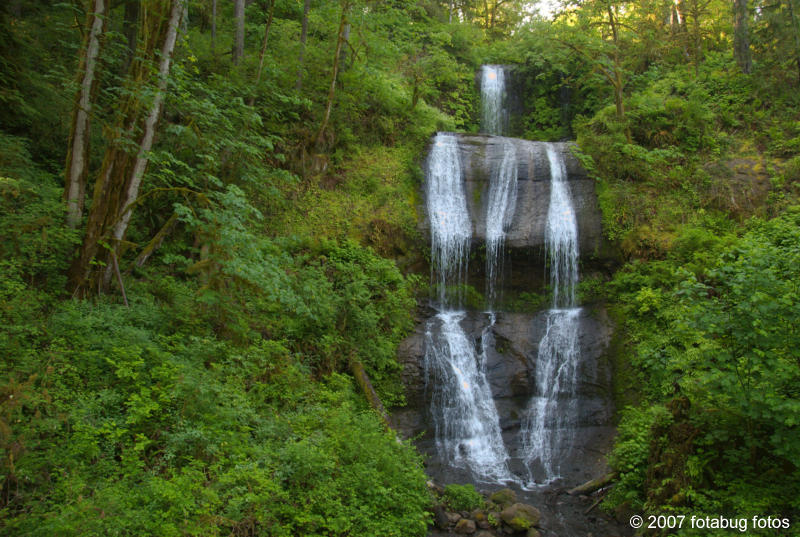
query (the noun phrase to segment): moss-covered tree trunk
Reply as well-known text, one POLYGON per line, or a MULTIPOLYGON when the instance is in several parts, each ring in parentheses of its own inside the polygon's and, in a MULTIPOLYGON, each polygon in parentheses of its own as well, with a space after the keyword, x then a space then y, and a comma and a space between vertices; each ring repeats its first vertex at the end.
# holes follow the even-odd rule
POLYGON ((620 55, 619 28, 619 23, 615 7, 614 8, 610 2, 607 6, 607 12, 609 19, 609 25, 611 32, 613 47, 613 52, 612 56, 613 68, 609 74, 607 75, 614 89, 615 106, 617 118, 625 127, 626 138, 628 143, 632 141, 630 129, 627 123, 625 115, 624 90, 625 83, 623 76, 623 67, 620 55))
POLYGON ((262 44, 258 68, 255 81, 253 87, 253 94, 248 101, 248 106, 253 106, 255 100, 262 74, 267 48, 270 31, 274 16, 275 0, 271 0, 267 20, 265 26, 265 33, 262 44))
POLYGON ((350 0, 344 0, 341 4, 341 14, 334 56, 333 66, 331 79, 327 101, 323 118, 315 139, 315 144, 318 151, 322 150, 325 132, 329 121, 335 94, 337 78, 340 66, 341 56, 343 46, 346 39, 346 29, 348 25, 348 14, 350 7, 350 0))
POLYGON ((128 74, 127 89, 119 104, 120 115, 116 125, 108 134, 110 141, 99 173, 95 181, 92 206, 90 210, 83 244, 69 271, 69 284, 72 291, 80 296, 103 292, 110 282, 112 260, 117 257, 131 217, 133 203, 137 197, 155 135, 156 127, 160 116, 178 30, 184 11, 184 0, 145 0, 142 4, 142 23, 140 28, 138 52, 128 74), (150 87, 156 90, 151 92, 142 89, 150 87), (152 69, 157 62, 157 70, 152 69))
POLYGON ((792 32, 794 41, 795 63, 796 65, 798 78, 797 79, 798 85, 800 85, 800 25, 798 25, 798 20, 795 9, 794 2, 796 0, 787 0, 788 7, 790 15, 792 32))
POLYGON ((96 70, 101 47, 101 41, 105 28, 107 6, 105 0, 92 0, 89 5, 88 13, 87 32, 78 74, 79 86, 73 111, 66 164, 64 197, 67 207, 67 223, 69 227, 76 228, 80 222, 83 212, 88 171, 90 127, 92 100, 97 84, 96 70))
POLYGON ((211 52, 213 53, 215 52, 216 38, 216 30, 217 8, 217 0, 212 0, 211 30, 211 52))
POLYGON ((733 8, 734 12, 734 56, 741 70, 745 74, 749 74, 752 69, 752 60, 750 48, 748 24, 748 11, 747 0, 734 0, 733 8))
POLYGON ((295 90, 300 91, 302 87, 302 78, 303 74, 305 50, 308 30, 308 15, 310 8, 310 0, 304 0, 304 5, 301 25, 300 46, 300 50, 298 60, 297 79, 296 77, 295 90))
POLYGON ((234 46, 232 52, 232 61, 234 65, 238 65, 243 56, 244 50, 245 17, 245 0, 234 0, 234 17, 236 25, 235 30, 234 46))

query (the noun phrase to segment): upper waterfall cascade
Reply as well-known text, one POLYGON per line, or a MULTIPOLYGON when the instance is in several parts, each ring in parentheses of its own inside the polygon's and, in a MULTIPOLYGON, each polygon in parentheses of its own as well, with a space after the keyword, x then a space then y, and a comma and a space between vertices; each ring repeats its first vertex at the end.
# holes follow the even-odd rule
POLYGON ((481 89, 482 130, 488 134, 497 135, 502 135, 506 133, 508 121, 508 112, 506 104, 506 93, 505 74, 503 66, 497 65, 486 65, 482 66, 481 89))

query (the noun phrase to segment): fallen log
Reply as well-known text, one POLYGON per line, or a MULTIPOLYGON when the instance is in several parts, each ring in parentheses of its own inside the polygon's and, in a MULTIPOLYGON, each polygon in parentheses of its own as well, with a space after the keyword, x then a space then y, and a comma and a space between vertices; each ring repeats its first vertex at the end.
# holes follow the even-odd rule
POLYGON ((601 477, 593 479, 566 492, 570 495, 578 495, 591 493, 603 487, 613 480, 616 476, 616 472, 610 472, 601 477))
POLYGON ((392 429, 389 416, 381 400, 371 383, 362 363, 352 356, 349 361, 350 368, 355 378, 357 383, 366 397, 371 407, 378 412, 387 429, 392 429))

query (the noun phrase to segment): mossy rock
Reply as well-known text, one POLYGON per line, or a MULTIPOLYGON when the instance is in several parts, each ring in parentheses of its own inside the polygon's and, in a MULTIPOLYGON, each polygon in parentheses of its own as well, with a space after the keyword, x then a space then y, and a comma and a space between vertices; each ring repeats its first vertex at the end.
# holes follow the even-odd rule
POLYGON ((459 520, 454 529, 455 533, 464 534, 473 534, 476 530, 476 526, 475 522, 469 519, 463 518, 459 520))
POLYGON ((532 527, 537 525, 541 517, 539 510, 532 506, 520 503, 515 503, 502 511, 500 515, 503 522, 516 531, 525 531, 532 527))
POLYGON ((479 522, 487 520, 487 517, 486 512, 480 509, 476 509, 471 512, 469 517, 477 522, 479 522))
POLYGON ((508 521, 507 523, 510 527, 516 531, 525 531, 531 527, 531 522, 527 518, 519 516, 520 517, 515 517, 508 521))
POLYGON ((504 507, 514 504, 516 501, 516 494, 512 489, 505 488, 495 492, 490 495, 489 500, 493 503, 499 506, 504 507))

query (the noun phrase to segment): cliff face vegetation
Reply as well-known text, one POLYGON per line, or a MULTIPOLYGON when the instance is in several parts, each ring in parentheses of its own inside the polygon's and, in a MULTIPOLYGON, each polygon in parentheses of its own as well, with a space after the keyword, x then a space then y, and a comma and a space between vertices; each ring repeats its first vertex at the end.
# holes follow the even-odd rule
POLYGON ((396 347, 413 326, 416 305, 428 296, 428 239, 419 228, 423 151, 435 131, 479 132, 480 117, 475 74, 484 63, 513 65, 518 97, 510 129, 529 140, 576 140, 577 156, 596 183, 604 237, 578 291, 585 301, 605 302, 615 319, 619 436, 609 459, 617 477, 603 505, 618 512, 788 516, 800 532, 800 207, 800 26, 797 1, 599 0, 543 6, 516 0, 475 1, 267 0, 103 0, 60 2, 11 0, 0 7, 0 411, 0 533, 7 535, 425 535, 434 514, 421 458, 411 443, 399 442, 375 407, 404 405, 396 347))

